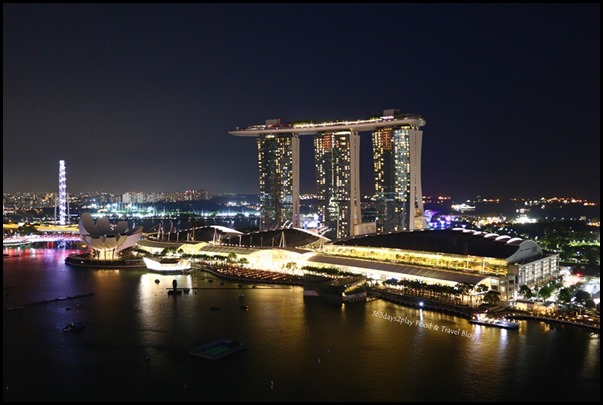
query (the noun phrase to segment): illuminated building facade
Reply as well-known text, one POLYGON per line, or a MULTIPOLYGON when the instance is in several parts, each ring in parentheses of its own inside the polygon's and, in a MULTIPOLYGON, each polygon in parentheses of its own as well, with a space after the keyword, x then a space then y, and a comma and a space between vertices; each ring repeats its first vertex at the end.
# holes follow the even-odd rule
POLYGON ((416 127, 409 125, 379 128, 372 133, 373 155, 375 179, 375 192, 377 213, 376 222, 377 232, 392 232, 427 228, 423 208, 421 182, 421 159, 422 131, 416 127))
POLYGON ((294 226, 299 227, 299 137, 295 134, 277 134, 261 134, 257 139, 258 155, 260 199, 260 230, 275 229, 284 225, 290 221, 294 226))
POLYGON ((59 164, 59 219, 58 224, 62 226, 67 225, 67 203, 66 180, 66 174, 65 161, 60 159, 59 164))
POLYGON ((533 288, 542 286, 556 279, 560 273, 559 254, 544 253, 536 241, 461 228, 444 230, 405 231, 396 233, 362 236, 324 245, 320 252, 331 257, 335 256, 341 259, 342 264, 353 263, 347 260, 353 258, 358 261, 354 269, 348 267, 344 269, 365 275, 370 278, 378 278, 383 280, 387 277, 393 277, 398 280, 421 280, 431 284, 435 283, 453 285, 464 282, 474 285, 481 284, 500 294, 501 300, 506 301, 518 298, 520 286, 527 285, 533 288), (390 272, 400 266, 399 274, 394 275, 390 272))
POLYGON ((299 228, 299 135, 314 135, 317 190, 320 203, 319 213, 322 227, 329 229, 328 235, 335 239, 377 232, 376 223, 363 224, 361 219, 359 167, 360 151, 360 132, 373 132, 374 157, 379 161, 374 166, 381 207, 380 226, 382 231, 423 229, 427 227, 423 212, 420 167, 422 132, 418 129, 426 124, 420 115, 400 114, 394 109, 385 111, 382 116, 362 120, 325 122, 319 123, 309 122, 281 124, 279 119, 267 120, 264 125, 255 125, 242 129, 238 128, 228 133, 237 136, 257 137, 260 192, 260 231, 290 225, 299 228), (391 151, 386 148, 388 135, 391 139, 391 151))
POLYGON ((486 291, 495 291, 503 302, 518 299, 520 287, 525 284, 534 290, 560 277, 560 260, 558 254, 545 253, 535 241, 514 237, 460 228, 443 230, 404 231, 361 236, 334 241, 301 229, 276 230, 239 235, 231 233, 220 238, 220 242, 183 242, 179 244, 141 240, 137 245, 144 250, 154 249, 157 253, 169 246, 192 255, 204 255, 217 258, 220 263, 234 253, 237 257, 247 259, 240 267, 273 271, 280 273, 303 275, 306 267, 341 270, 381 282, 393 279, 399 281, 420 281, 424 287, 429 285, 454 287, 458 293, 466 296, 465 304, 476 306, 481 302, 486 291))
POLYGON ((361 223, 360 195, 359 178, 360 138, 358 134, 352 131, 323 132, 314 136, 314 144, 317 192, 319 204, 319 221, 330 230, 324 236, 338 238, 354 235, 354 226, 361 223))

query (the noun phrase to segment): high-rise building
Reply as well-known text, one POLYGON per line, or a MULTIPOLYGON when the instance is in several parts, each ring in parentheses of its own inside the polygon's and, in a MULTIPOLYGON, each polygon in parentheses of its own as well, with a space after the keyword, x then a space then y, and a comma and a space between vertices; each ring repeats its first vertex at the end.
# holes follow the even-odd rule
POLYGON ((417 127, 409 124, 397 126, 379 128, 372 133, 373 156, 375 180, 376 218, 376 224, 377 232, 392 232, 404 230, 422 229, 427 227, 424 215, 421 184, 421 159, 422 131, 417 127))
POLYGON ((228 132, 232 135, 257 137, 261 214, 260 229, 264 230, 290 225, 299 227, 299 135, 314 135, 317 190, 319 202, 320 228, 329 230, 325 235, 336 239, 375 232, 378 226, 381 231, 409 229, 419 229, 424 227, 420 169, 422 133, 419 128, 425 125, 425 120, 419 115, 399 114, 397 110, 385 110, 383 116, 354 121, 304 122, 282 125, 279 120, 267 120, 264 125, 255 125, 228 132), (375 163, 375 179, 380 211, 376 223, 363 224, 360 207, 360 132, 372 132, 375 163))
MULTIPOLYGON (((274 134, 270 133, 263 133, 257 139, 259 176, 260 220, 260 230, 275 229, 290 224, 295 227, 299 227, 299 138, 297 134, 289 133, 274 134)), ((267 125, 280 126, 279 120, 268 120, 267 125)))
POLYGON ((354 235, 354 226, 361 223, 360 194, 359 178, 360 138, 358 133, 349 130, 334 132, 325 132, 315 135, 314 142, 319 218, 321 224, 329 228, 325 235, 336 239, 354 235))
POLYGON ((146 202, 147 202, 146 195, 145 193, 141 192, 127 192, 122 194, 121 198, 121 202, 125 204, 142 204, 146 202))

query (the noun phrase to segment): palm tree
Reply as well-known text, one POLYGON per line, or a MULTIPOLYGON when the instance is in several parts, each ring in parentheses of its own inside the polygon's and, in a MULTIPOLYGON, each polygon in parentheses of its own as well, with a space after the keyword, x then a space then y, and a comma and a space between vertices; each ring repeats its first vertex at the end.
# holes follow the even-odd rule
POLYGON ((465 298, 468 294, 471 300, 472 300, 471 292, 473 289, 475 285, 471 283, 465 282, 461 282, 456 284, 455 289, 456 287, 458 294, 459 292, 462 296, 462 301, 464 301, 463 298, 465 298))
POLYGON ((518 293, 524 297, 524 298, 529 299, 533 294, 531 289, 526 285, 522 285, 519 289, 518 293))
POLYGON ((495 305, 499 303, 500 301, 500 293, 496 291, 490 290, 488 291, 487 291, 483 298, 484 302, 495 305))

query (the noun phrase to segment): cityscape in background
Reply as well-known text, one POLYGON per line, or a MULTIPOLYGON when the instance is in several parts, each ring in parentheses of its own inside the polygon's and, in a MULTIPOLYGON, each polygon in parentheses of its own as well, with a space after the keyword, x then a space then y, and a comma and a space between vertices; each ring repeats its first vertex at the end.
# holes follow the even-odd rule
POLYGON ((529 199, 519 197, 507 199, 495 196, 478 196, 460 201, 450 196, 423 196, 421 153, 425 119, 419 114, 401 114, 398 109, 385 109, 382 114, 364 119, 318 122, 310 120, 284 123, 279 119, 268 119, 264 123, 228 131, 231 136, 256 138, 259 194, 214 194, 204 189, 170 193, 134 191, 118 194, 104 192, 86 193, 69 193, 65 160, 59 160, 58 193, 3 193, 3 222, 24 223, 52 223, 60 225, 75 224, 83 212, 115 218, 177 218, 181 219, 244 218, 253 221, 248 230, 264 231, 285 228, 303 228, 334 240, 363 235, 427 229, 443 229, 465 225, 477 227, 569 220, 583 222, 589 226, 599 228, 599 201, 591 201, 572 196, 529 199), (301 194, 300 189, 300 136, 313 136, 314 171, 316 190, 315 194, 301 194), (374 195, 363 194, 360 185, 360 133, 370 133, 372 147, 374 195))
MULTIPOLYGON (((421 149, 425 120, 418 114, 400 114, 396 108, 375 117, 352 121, 282 123, 279 119, 230 131, 231 135, 256 138, 259 193, 255 195, 229 194, 212 195, 208 190, 188 190, 176 193, 154 193, 130 192, 117 195, 105 193, 68 194, 65 160, 59 160, 58 193, 3 194, 3 245, 30 243, 23 234, 40 234, 40 229, 49 224, 60 228, 46 228, 47 232, 61 232, 61 228, 71 225, 74 233, 87 229, 104 230, 97 238, 113 240, 128 229, 135 229, 158 242, 179 242, 184 231, 188 242, 194 242, 197 227, 222 226, 227 233, 217 238, 215 227, 211 244, 243 247, 243 234, 248 247, 308 247, 311 251, 342 256, 356 256, 438 268, 435 276, 420 278, 435 285, 446 279, 445 269, 471 273, 477 271, 488 275, 483 286, 497 293, 506 302, 521 295, 519 286, 530 284, 539 289, 559 278, 561 263, 592 266, 588 271, 599 274, 600 261, 600 203, 572 197, 531 199, 486 197, 478 196, 471 200, 457 201, 448 196, 424 197, 421 184, 421 149), (300 136, 314 136, 316 194, 300 194, 300 136), (371 132, 375 194, 362 196, 360 188, 360 132, 371 132), (109 220, 119 221, 122 232, 118 232, 109 225, 109 220), (473 235, 459 244, 458 231, 473 235), (454 231, 420 236, 423 230, 454 231), (308 235, 291 244, 291 236, 308 235), (479 245, 492 242, 491 247, 483 251, 479 245), (97 218, 103 225, 97 228, 92 219, 97 218), (393 248, 407 253, 392 253, 393 248), (450 254, 449 261, 439 259, 450 254), (348 243, 357 247, 345 248, 348 243), (364 254, 362 244, 368 248, 364 254)), ((338 271, 352 271, 367 277, 381 280, 414 277, 405 266, 393 270, 366 268, 358 261, 354 265, 340 261, 338 271)), ((70 260, 82 265, 87 260, 107 259, 107 251, 115 261, 128 249, 114 249, 109 245, 92 249, 93 256, 78 256, 70 260)), ((290 271, 292 262, 278 264, 280 253, 273 249, 271 264, 260 264, 275 271, 290 271)), ((191 248, 187 254, 203 257, 216 256, 204 243, 191 248)), ((238 254, 253 255, 253 250, 242 249, 238 254)), ((136 245, 144 251, 143 241, 136 245)))
MULTIPOLYGON (((69 193, 65 160, 59 160, 58 193, 3 193, 3 248, 43 245, 47 248, 77 247, 82 253, 69 254, 64 261, 71 267, 110 268, 146 267, 149 272, 186 275, 194 269, 223 279, 245 282, 303 285, 303 297, 347 304, 381 299, 407 306, 452 313, 469 319, 473 324, 519 330, 519 323, 508 319, 533 319, 585 327, 597 338, 600 328, 600 203, 575 197, 509 198, 477 196, 471 199, 457 200, 450 196, 423 196, 421 184, 421 127, 426 122, 418 116, 401 115, 387 109, 381 117, 351 122, 281 124, 279 119, 229 132, 234 135, 257 137, 259 180, 259 194, 213 194, 208 190, 187 190, 183 192, 69 193), (317 193, 300 194, 299 135, 314 135, 317 193), (359 131, 372 131, 375 194, 366 196, 360 193, 359 164, 359 131)), ((192 291, 189 287, 178 289, 175 277, 169 295, 192 291)), ((7 252, 5 258, 20 257, 7 252)))
POLYGON ((3 402, 390 402, 600 402, 600 5, 448 5, 222 4, 83 4, 4 4, 3 267, 3 402))
MULTIPOLYGON (((553 197, 536 199, 519 198, 486 198, 479 196, 469 200, 457 200, 449 196, 424 196, 423 202, 428 220, 429 229, 449 229, 457 227, 480 230, 489 230, 514 236, 537 240, 543 247, 554 249, 554 245, 547 243, 546 236, 555 235, 555 239, 566 239, 567 252, 561 258, 571 262, 600 265, 600 202, 568 197, 564 198, 553 197)), ((205 225, 227 225, 244 232, 259 231, 260 211, 260 200, 257 194, 212 194, 206 190, 188 190, 175 193, 153 193, 133 192, 118 194, 102 192, 68 194, 68 224, 77 225, 81 213, 88 212, 95 217, 107 216, 113 220, 127 220, 135 224, 144 224, 146 232, 153 232, 162 221, 184 220, 205 225)), ((3 223, 23 226, 58 223, 58 193, 3 193, 3 223)), ((317 197, 311 194, 302 194, 300 198, 301 228, 314 232, 318 231, 317 197)), ((364 223, 375 219, 375 197, 363 195, 361 206, 364 223)), ((4 228, 4 237, 16 236, 20 228, 4 228)))
MULTIPOLYGON (((145 233, 166 233, 164 221, 169 221, 169 234, 202 226, 224 226, 246 234, 254 232, 276 232, 287 229, 309 232, 334 244, 355 238, 387 236, 392 234, 404 237, 402 233, 425 230, 463 230, 511 241, 532 240, 561 262, 600 266, 600 202, 573 197, 543 197, 539 199, 489 197, 481 196, 459 201, 450 196, 423 196, 421 182, 421 150, 425 121, 419 114, 402 114, 396 109, 388 109, 382 115, 354 121, 304 122, 283 123, 278 119, 270 119, 261 124, 229 131, 231 135, 256 138, 259 194, 213 194, 208 190, 189 190, 173 193, 147 193, 135 191, 117 194, 103 192, 89 193, 69 193, 65 160, 59 160, 58 193, 3 193, 4 244, 20 243, 24 232, 38 233, 36 226, 47 224, 62 226, 81 224, 82 214, 98 218, 131 222, 132 228, 140 226, 145 233), (300 136, 313 136, 316 188, 315 194, 300 194, 300 136), (360 132, 370 132, 372 144, 374 195, 362 195, 360 188, 360 132)), ((423 245, 418 250, 432 250, 433 246, 423 245)), ((466 252, 457 246, 454 250, 456 254, 466 252)), ((555 264, 553 273, 557 275, 559 263, 555 264)))
MULTIPOLYGON (((128 192, 121 194, 106 192, 70 193, 67 197, 71 224, 76 224, 81 212, 97 213, 117 217, 171 217, 177 214, 202 217, 219 216, 236 216, 255 217, 259 216, 260 201, 258 194, 213 194, 206 190, 188 190, 183 192, 161 193, 128 192)), ((534 199, 518 197, 510 198, 484 197, 480 196, 467 200, 460 200, 450 196, 424 196, 422 200, 427 212, 431 219, 439 218, 443 215, 450 217, 466 217, 480 215, 489 215, 493 224, 502 220, 519 223, 534 222, 545 219, 556 220, 572 219, 586 222, 595 227, 599 226, 600 207, 599 202, 570 197, 545 197, 534 199)), ((55 223, 57 219, 58 192, 21 192, 19 193, 3 193, 3 214, 5 219, 14 222, 44 222, 55 223)), ((302 213, 309 216, 316 214, 315 208, 317 198, 316 194, 302 194, 300 197, 302 213)), ((368 217, 374 214, 375 197, 366 195, 361 198, 363 216, 368 217)), ((430 221, 431 227, 441 227, 434 221, 430 221)))

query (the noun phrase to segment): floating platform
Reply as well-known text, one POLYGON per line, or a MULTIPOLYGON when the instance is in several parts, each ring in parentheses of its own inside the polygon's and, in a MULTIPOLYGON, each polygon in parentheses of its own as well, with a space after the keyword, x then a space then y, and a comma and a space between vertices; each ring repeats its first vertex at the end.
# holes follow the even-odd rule
POLYGON ((226 339, 220 339, 201 346, 199 346, 189 351, 189 354, 198 357, 214 360, 222 358, 243 350, 246 349, 246 345, 240 342, 226 339))
POLYGON ((191 260, 178 257, 162 257, 144 256, 143 260, 148 270, 155 273, 166 274, 185 274, 191 271, 192 263, 191 265, 191 260))

